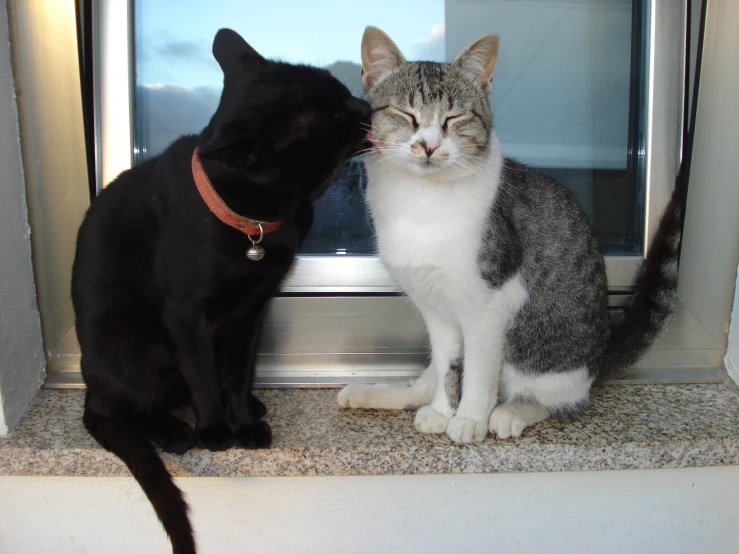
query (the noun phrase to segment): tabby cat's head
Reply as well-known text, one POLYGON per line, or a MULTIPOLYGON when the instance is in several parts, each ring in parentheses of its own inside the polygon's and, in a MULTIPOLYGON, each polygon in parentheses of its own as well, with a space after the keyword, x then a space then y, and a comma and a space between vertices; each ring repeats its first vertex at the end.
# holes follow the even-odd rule
POLYGON ((399 164, 416 174, 422 175, 453 169, 460 172, 473 171, 489 150, 492 124, 488 95, 499 48, 499 38, 496 34, 483 36, 464 49, 451 64, 431 62, 407 62, 395 43, 377 27, 366 27, 362 42, 362 78, 367 98, 373 110, 371 139, 376 153, 390 163, 399 164))

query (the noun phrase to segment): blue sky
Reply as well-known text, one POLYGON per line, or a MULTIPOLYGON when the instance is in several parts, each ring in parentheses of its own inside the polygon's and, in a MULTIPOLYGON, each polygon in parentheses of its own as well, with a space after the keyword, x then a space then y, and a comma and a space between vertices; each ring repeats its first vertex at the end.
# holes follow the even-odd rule
POLYGON ((357 96, 363 94, 359 74, 361 36, 366 25, 377 25, 392 37, 409 60, 444 61, 445 49, 455 55, 479 36, 495 31, 501 35, 501 50, 495 70, 491 102, 497 131, 505 154, 539 167, 598 167, 620 169, 626 166, 631 57, 631 0, 543 0, 535 2, 516 0, 369 0, 213 0, 136 0, 137 84, 137 132, 149 154, 159 151, 180 134, 200 131, 215 110, 222 85, 222 74, 211 53, 212 38, 220 27, 230 27, 240 33, 256 50, 268 57, 329 67, 357 96))
POLYGON ((374 0, 370 3, 348 0, 311 1, 307 0, 219 0, 208 5, 200 0, 138 0, 136 4, 137 20, 137 82, 141 85, 161 84, 178 85, 190 88, 220 86, 222 81, 220 69, 211 54, 211 44, 216 31, 222 27, 229 27, 237 31, 258 51, 265 56, 292 62, 301 62, 325 66, 339 60, 359 63, 361 38, 364 28, 371 24, 382 28, 393 38, 408 58, 442 61, 444 48, 443 26, 444 22, 444 0, 374 0))

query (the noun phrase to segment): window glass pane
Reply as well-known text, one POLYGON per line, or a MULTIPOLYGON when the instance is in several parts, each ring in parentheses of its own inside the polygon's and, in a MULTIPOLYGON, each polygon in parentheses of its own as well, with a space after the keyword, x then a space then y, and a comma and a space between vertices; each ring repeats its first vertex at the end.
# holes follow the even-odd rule
MULTIPOLYGON (((446 0, 375 0, 371 5, 353 0, 334 1, 276 0, 265 1, 220 0, 203 9, 203 3, 192 0, 135 0, 136 70, 135 153, 136 162, 161 151, 178 135, 202 130, 217 105, 223 77, 209 50, 217 28, 228 26, 239 32, 256 50, 267 57, 325 66, 356 95, 362 94, 360 75, 360 42, 365 25, 375 25, 389 33, 409 60, 451 61, 469 43, 483 34, 497 32, 502 39, 490 100, 503 153, 559 179, 574 192, 594 226, 605 252, 639 253, 643 223, 642 137, 644 74, 644 2, 637 0, 446 0)), ((366 183, 361 162, 353 162, 344 169, 334 186, 316 203, 316 221, 303 249, 304 254, 373 254, 372 228, 362 200, 366 183)))

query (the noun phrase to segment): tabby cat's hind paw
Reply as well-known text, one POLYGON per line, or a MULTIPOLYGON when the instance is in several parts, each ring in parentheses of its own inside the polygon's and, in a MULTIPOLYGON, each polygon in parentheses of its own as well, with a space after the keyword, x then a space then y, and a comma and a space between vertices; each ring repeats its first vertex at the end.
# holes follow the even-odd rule
POLYGON ((550 415, 546 408, 534 403, 512 403, 510 404, 504 404, 495 408, 492 413, 489 420, 489 429, 492 434, 496 435, 498 439, 507 439, 511 437, 516 438, 520 437, 524 429, 534 424, 547 419, 550 415))
POLYGON ((370 407, 371 388, 367 385, 349 384, 340 391, 337 400, 339 406, 343 408, 366 408, 370 407))

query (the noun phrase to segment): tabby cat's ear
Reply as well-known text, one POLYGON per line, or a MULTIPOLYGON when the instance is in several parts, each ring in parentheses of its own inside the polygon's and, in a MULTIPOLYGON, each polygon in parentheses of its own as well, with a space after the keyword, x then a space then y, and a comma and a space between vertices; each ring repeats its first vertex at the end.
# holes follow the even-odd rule
POLYGON ((383 76, 406 61, 396 44, 391 40, 389 36, 379 29, 373 26, 368 26, 364 32, 361 47, 362 71, 362 81, 366 89, 370 88, 379 83, 383 76))
POLYGON ((493 72, 497 60, 500 40, 498 34, 488 34, 476 40, 461 52, 452 63, 465 71, 472 74, 480 80, 483 91, 490 91, 493 72))
POLYGON ((264 58, 259 54, 237 33, 231 29, 223 28, 218 31, 214 39, 212 50, 213 55, 220 65, 225 75, 244 68, 252 62, 263 62, 264 58))

